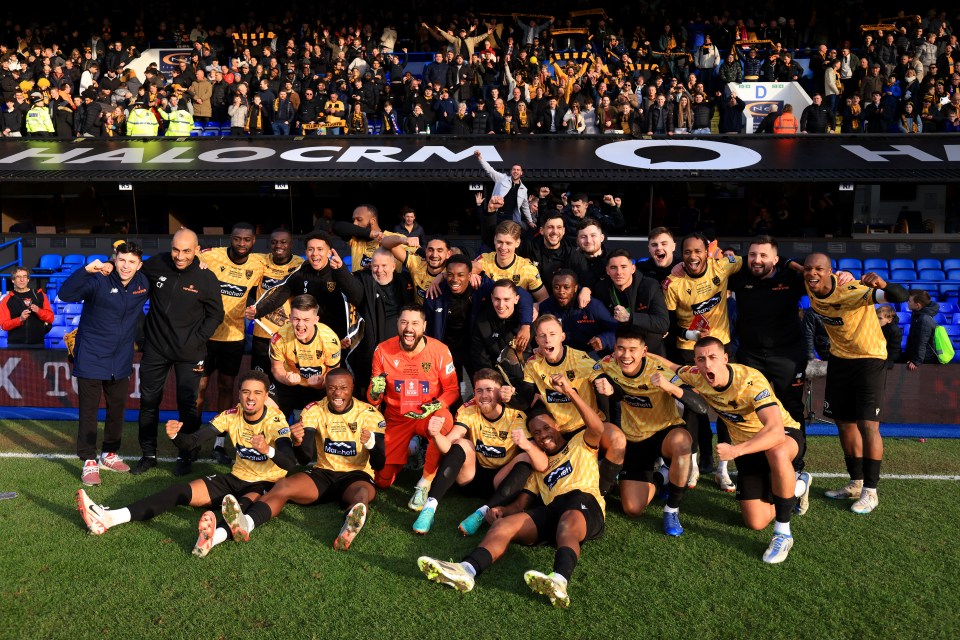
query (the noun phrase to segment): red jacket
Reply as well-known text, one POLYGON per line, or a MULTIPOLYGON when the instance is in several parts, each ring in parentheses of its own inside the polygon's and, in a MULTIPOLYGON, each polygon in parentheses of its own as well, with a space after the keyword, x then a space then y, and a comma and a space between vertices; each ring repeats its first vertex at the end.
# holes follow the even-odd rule
POLYGON ((0 302, 0 328, 8 332, 8 345, 43 345, 45 336, 54 320, 54 313, 50 306, 49 300, 42 289, 31 289, 24 293, 8 292, 0 302), (25 322, 20 317, 23 311, 33 305, 39 308, 29 316, 25 322))

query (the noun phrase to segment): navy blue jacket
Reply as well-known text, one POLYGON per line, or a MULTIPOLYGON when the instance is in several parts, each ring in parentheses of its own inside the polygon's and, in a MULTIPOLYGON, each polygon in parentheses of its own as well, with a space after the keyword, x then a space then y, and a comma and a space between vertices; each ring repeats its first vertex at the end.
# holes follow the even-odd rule
POLYGON ((551 297, 541 302, 539 309, 541 315, 550 314, 556 316, 560 321, 566 336, 566 344, 576 349, 587 352, 595 351, 587 343, 592 337, 599 337, 604 351, 612 351, 615 345, 614 333, 619 323, 613 317, 609 310, 597 298, 592 298, 586 308, 579 308, 576 298, 565 308, 561 308, 555 298, 551 297))
POLYGON ((78 269, 67 278, 59 292, 60 299, 66 302, 84 302, 74 349, 74 375, 79 378, 99 380, 118 380, 128 377, 132 371, 135 341, 138 323, 143 317, 142 309, 149 296, 149 282, 141 272, 137 272, 125 287, 116 271, 107 276, 78 269))

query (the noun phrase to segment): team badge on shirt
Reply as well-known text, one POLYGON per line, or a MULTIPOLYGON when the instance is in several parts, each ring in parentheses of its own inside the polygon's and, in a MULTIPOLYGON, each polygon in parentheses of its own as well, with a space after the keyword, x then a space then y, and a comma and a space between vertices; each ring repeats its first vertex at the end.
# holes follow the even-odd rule
POLYGON ((424 372, 427 373, 430 371, 432 364, 431 362, 421 362, 421 366, 424 372))
POLYGON ((327 290, 332 293, 335 289, 336 287, 336 283, 332 281, 328 281, 326 284, 327 290))
POLYGON ((566 373, 567 378, 571 381, 575 380, 576 376, 574 371, 572 370, 567 370, 566 373))

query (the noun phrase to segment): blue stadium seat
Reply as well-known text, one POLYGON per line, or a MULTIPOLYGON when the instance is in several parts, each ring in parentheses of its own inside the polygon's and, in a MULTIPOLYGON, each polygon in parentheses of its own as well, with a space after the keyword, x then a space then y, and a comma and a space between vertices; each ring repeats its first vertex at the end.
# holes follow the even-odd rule
POLYGON ((850 273, 855 280, 859 280, 862 276, 861 270, 854 268, 849 268, 847 269, 840 269, 846 271, 850 273))
POLYGON ((960 269, 952 269, 946 272, 946 279, 950 281, 960 281, 960 269))
POLYGON ((948 259, 944 260, 943 267, 944 271, 956 270, 960 270, 960 259, 948 259))
POLYGON ((102 254, 93 254, 88 256, 86 260, 86 264, 90 264, 96 260, 100 260, 102 262, 106 262, 110 260, 109 256, 102 254))
POLYGON ((808 309, 810 306, 810 300, 808 296, 807 295, 803 295, 800 299, 800 308, 803 309, 808 309))
POLYGON ((938 259, 925 258, 917 260, 917 265, 916 267, 918 271, 921 271, 929 269, 934 269, 938 270, 942 269, 942 265, 938 259))
POLYGON ((80 254, 71 254, 64 257, 61 266, 60 271, 67 274, 71 273, 77 269, 86 265, 86 257, 80 254))
POLYGON ((58 271, 62 264, 62 256, 58 254, 45 254, 40 257, 37 267, 33 269, 32 274, 35 275, 47 275, 52 274, 58 271))
POLYGON ((902 325, 909 325, 911 318, 911 312, 906 312, 901 311, 897 313, 898 319, 898 323, 902 325))
POLYGON ((960 325, 945 325, 945 330, 947 334, 952 338, 956 338, 960 337, 960 325))
POLYGON ((889 269, 888 263, 886 259, 866 259, 863 264, 865 270, 870 271, 874 271, 878 269, 882 269, 885 270, 889 269))
POLYGON ((890 280, 890 276, 888 270, 884 268, 877 268, 875 269, 865 269, 865 273, 868 272, 872 272, 880 277, 885 280, 890 280))
POLYGON ((59 314, 55 314, 54 319, 52 326, 61 326, 65 324, 65 318, 63 315, 59 314))
POLYGON ((220 129, 209 129, 209 128, 202 131, 202 137, 219 137, 220 133, 220 129))
POLYGON ((8 341, 7 332, 5 331, 0 331, 0 348, 5 349, 7 348, 8 341))
POLYGON ((83 306, 82 304, 66 304, 63 309, 62 313, 66 320, 65 319, 66 324, 72 323, 73 318, 77 317, 81 314, 83 306))
POLYGON ((47 349, 64 349, 63 337, 70 329, 69 327, 60 325, 62 326, 53 326, 45 337, 45 345, 47 349))
POLYGON ((80 318, 82 316, 76 316, 70 324, 70 326, 75 327, 79 326, 80 318))
POLYGON ((952 283, 942 283, 939 285, 941 298, 944 299, 960 298, 960 282, 954 282, 952 283))
POLYGON ((942 270, 938 269, 928 269, 920 271, 919 275, 920 281, 933 282, 939 282, 945 280, 946 276, 942 270))
POLYGON ((955 325, 960 325, 960 314, 955 314, 953 320, 952 324, 955 325))
POLYGON ((228 123, 224 123, 224 127, 223 125, 220 130, 220 135, 223 136, 231 136, 232 134, 232 130, 228 123))
POLYGON ((837 269, 837 263, 836 259, 831 258, 830 260, 832 269, 835 270, 837 269))
POLYGON ((924 290, 930 293, 932 298, 933 297, 939 294, 939 290, 938 285, 934 282, 916 282, 911 285, 912 289, 924 290))
POLYGON ((852 269, 862 270, 863 266, 860 260, 855 258, 843 258, 839 260, 838 267, 840 270, 844 270, 848 271, 852 269))
POLYGON ((891 278, 893 281, 898 283, 903 282, 911 282, 917 280, 916 272, 911 269, 894 268, 891 274, 891 278))
POLYGON ((951 315, 958 312, 958 306, 956 302, 944 301, 939 303, 940 311, 942 313, 951 315))
POLYGON ((947 324, 946 316, 942 313, 937 313, 934 317, 935 322, 939 325, 943 325, 947 324))
POLYGON ((894 270, 897 269, 909 269, 913 270, 916 268, 912 259, 901 258, 891 259, 889 264, 889 268, 894 270))

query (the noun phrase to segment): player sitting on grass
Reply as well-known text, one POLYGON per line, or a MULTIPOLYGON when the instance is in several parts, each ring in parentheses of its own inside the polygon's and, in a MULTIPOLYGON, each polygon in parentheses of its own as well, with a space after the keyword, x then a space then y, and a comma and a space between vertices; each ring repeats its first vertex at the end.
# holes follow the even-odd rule
POLYGON ((797 497, 807 498, 812 478, 808 472, 795 473, 794 462, 803 459, 805 440, 799 424, 793 420, 773 393, 771 385, 759 371, 743 365, 729 364, 722 340, 708 335, 697 340, 694 346, 694 366, 680 366, 663 362, 677 374, 671 382, 690 386, 700 394, 726 424, 730 432, 731 444, 719 443, 716 450, 720 460, 735 461, 738 472, 736 495, 745 524, 751 529, 762 530, 775 519, 774 534, 768 548, 763 555, 763 561, 772 564, 783 562, 794 544, 790 526, 790 520, 797 497))
POLYGON ((476 533, 491 508, 510 502, 523 488, 533 468, 541 472, 546 471, 547 456, 528 439, 525 413, 503 405, 501 398, 501 391, 505 382, 501 374, 485 367, 473 376, 474 398, 459 409, 452 430, 444 436, 441 423, 428 425, 429 436, 443 456, 436 476, 430 487, 426 504, 413 525, 415 533, 424 534, 430 530, 439 501, 455 482, 468 496, 488 498, 488 502, 459 524, 460 532, 467 536, 476 533))
POLYGON ((548 470, 532 474, 525 489, 511 505, 491 509, 495 522, 480 544, 459 563, 442 561, 425 556, 418 558, 418 566, 428 579, 466 592, 473 589, 475 577, 503 555, 511 543, 534 545, 543 542, 553 542, 556 546, 553 572, 548 575, 532 570, 524 574, 525 581, 532 590, 548 597, 555 607, 569 607, 567 586, 579 557, 582 543, 599 537, 604 531, 604 500, 599 489, 598 451, 605 426, 599 415, 580 396, 564 374, 556 374, 550 380, 552 388, 568 397, 584 421, 585 428, 568 439, 558 430, 556 420, 548 412, 536 413, 527 423, 534 442, 548 455, 548 470))
POLYGON ((306 407, 301 414, 301 422, 292 427, 291 436, 295 445, 312 458, 314 445, 316 465, 307 471, 291 475, 280 481, 244 514, 238 512, 228 520, 235 539, 247 539, 250 531, 277 516, 288 502, 304 505, 337 502, 349 508, 342 528, 334 543, 335 550, 347 550, 365 522, 369 504, 377 494, 373 480, 375 470, 382 469, 385 462, 384 431, 384 418, 374 407, 353 397, 354 383, 353 376, 346 368, 336 368, 326 374, 327 397, 306 407))
POLYGON ((664 509, 663 529, 667 535, 678 536, 684 532, 679 520, 679 506, 685 492, 691 461, 692 436, 686 429, 675 399, 696 413, 705 414, 708 407, 701 397, 689 389, 682 389, 669 381, 674 375, 657 359, 648 357, 644 331, 635 325, 622 324, 617 330, 614 355, 603 358, 596 366, 604 374, 595 381, 597 392, 621 403, 621 427, 627 439, 623 473, 619 482, 619 490, 624 511, 630 517, 640 516, 655 496, 667 486, 667 503, 664 509), (657 458, 662 456, 665 463, 658 472, 654 470, 657 458))
MULTIPOLYGON (((101 535, 109 528, 132 521, 148 520, 181 505, 207 507, 222 504, 223 515, 232 517, 246 509, 296 466, 296 459, 289 435, 290 430, 285 419, 277 408, 265 405, 268 395, 269 379, 263 372, 251 370, 240 377, 240 404, 220 414, 193 434, 180 434, 183 423, 171 420, 166 423, 166 432, 181 452, 187 452, 222 434, 228 435, 236 450, 236 459, 230 473, 212 475, 194 480, 188 484, 177 484, 120 509, 108 509, 92 501, 82 488, 76 495, 76 503, 85 524, 92 534, 101 535)), ((227 527, 218 524, 213 511, 205 511, 198 526, 200 534, 193 553, 199 557, 205 556, 213 546, 229 538, 227 527)))

